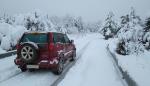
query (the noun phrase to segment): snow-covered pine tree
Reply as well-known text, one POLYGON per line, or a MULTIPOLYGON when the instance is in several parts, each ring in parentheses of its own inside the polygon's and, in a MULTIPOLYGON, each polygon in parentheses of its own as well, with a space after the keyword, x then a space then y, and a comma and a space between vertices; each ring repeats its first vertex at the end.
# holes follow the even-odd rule
POLYGON ((63 29, 68 32, 65 32, 70 34, 73 33, 78 33, 78 28, 76 26, 76 22, 77 22, 75 18, 72 16, 68 15, 64 17, 62 23, 63 21, 63 29))
POLYGON ((121 25, 120 29, 118 33, 118 37, 122 39, 126 39, 128 41, 137 41, 142 40, 142 38, 140 31, 141 33, 143 28, 142 27, 141 18, 140 17, 136 15, 135 10, 132 6, 131 11, 130 13, 126 15, 121 17, 121 25), (140 34, 138 34, 139 32, 140 34))
POLYGON ((143 51, 142 41, 143 33, 143 27, 141 25, 141 21, 140 17, 136 15, 134 8, 131 8, 131 12, 130 13, 126 15, 121 17, 121 24, 120 22, 121 26, 120 29, 117 34, 117 36, 119 39, 120 40, 118 44, 118 48, 116 49, 124 50, 124 53, 121 54, 125 54, 138 53, 140 52, 138 51, 143 51), (119 47, 121 43, 121 41, 124 41, 124 44, 121 46, 124 46, 124 49, 120 49, 123 47, 119 47))
POLYGON ((144 30, 146 32, 150 32, 150 17, 146 18, 144 30))
POLYGON ((109 14, 108 14, 106 19, 105 20, 104 25, 101 31, 101 32, 105 38, 106 39, 114 37, 114 34, 115 36, 118 30, 118 27, 116 22, 114 20, 114 16, 113 12, 109 12, 109 14))
POLYGON ((94 27, 98 28, 96 30, 96 32, 99 32, 100 33, 102 25, 102 22, 101 21, 97 21, 95 24, 97 25, 94 27))
POLYGON ((149 50, 150 48, 150 17, 146 18, 146 19, 144 27, 144 31, 143 38, 143 43, 146 49, 149 50))
POLYGON ((56 31, 60 32, 64 31, 62 29, 63 25, 62 20, 60 17, 56 16, 52 16, 51 18, 50 16, 50 20, 54 25, 56 27, 54 27, 56 31))
POLYGON ((100 32, 101 27, 102 25, 101 21, 96 22, 90 23, 87 24, 85 29, 86 29, 90 32, 94 32, 95 33, 100 32))
POLYGON ((4 14, 3 17, 0 18, 0 22, 3 22, 4 24, 4 22, 8 24, 12 24, 11 25, 15 22, 15 18, 11 16, 4 14))
POLYGON ((84 32, 83 22, 81 17, 80 17, 76 18, 75 28, 76 26, 78 28, 78 32, 84 32))
MULTIPOLYGON (((25 20, 25 28, 26 26, 27 30, 36 31, 44 31, 45 29, 45 25, 47 24, 43 23, 45 22, 41 20, 43 19, 39 17, 43 17, 36 12, 33 13, 31 15, 26 17, 25 20)), ((45 21, 46 21, 46 20, 45 19, 45 21)))

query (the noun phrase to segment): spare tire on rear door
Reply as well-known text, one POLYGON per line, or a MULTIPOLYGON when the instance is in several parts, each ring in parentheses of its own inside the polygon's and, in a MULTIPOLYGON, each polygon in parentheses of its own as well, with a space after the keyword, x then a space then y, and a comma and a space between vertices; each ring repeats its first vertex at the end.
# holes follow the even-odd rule
POLYGON ((23 60, 21 61, 25 61, 24 62, 29 64, 30 63, 35 63, 33 62, 37 59, 38 55, 37 56, 38 53, 37 52, 38 48, 36 44, 30 43, 25 43, 21 45, 23 46, 22 47, 19 52, 19 57, 23 60))

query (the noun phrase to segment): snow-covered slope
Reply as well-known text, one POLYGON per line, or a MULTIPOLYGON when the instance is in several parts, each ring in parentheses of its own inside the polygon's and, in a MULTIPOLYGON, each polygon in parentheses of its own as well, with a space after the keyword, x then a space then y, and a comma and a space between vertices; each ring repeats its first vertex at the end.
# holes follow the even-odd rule
POLYGON ((11 47, 16 45, 17 43, 17 42, 24 32, 27 31, 25 27, 21 26, 13 26, 9 24, 5 23, 0 23, 0 35, 3 37, 0 37, 0 41, 1 41, 0 47, 5 50, 7 50, 11 49, 11 47))
POLYGON ((150 71, 150 60, 149 55, 150 57, 150 52, 149 52, 145 50, 144 53, 141 53, 137 55, 137 54, 128 55, 124 56, 123 55, 119 55, 115 52, 116 46, 116 44, 114 40, 109 40, 109 48, 113 54, 114 53, 116 56, 117 61, 118 59, 118 64, 123 70, 123 71, 128 73, 131 78, 135 81, 138 86, 150 86, 150 81, 149 83, 150 77, 149 78, 150 71))

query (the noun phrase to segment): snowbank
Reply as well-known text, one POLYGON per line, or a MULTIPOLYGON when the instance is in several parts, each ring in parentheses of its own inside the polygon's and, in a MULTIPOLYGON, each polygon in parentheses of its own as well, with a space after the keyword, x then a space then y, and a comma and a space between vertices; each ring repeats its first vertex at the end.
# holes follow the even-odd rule
POLYGON ((1 40, 1 42, 0 47, 5 50, 9 50, 17 44, 17 42, 22 35, 26 30, 26 28, 22 26, 13 26, 9 24, 5 23, 0 23, 0 33, 2 36, 0 40, 1 40))
POLYGON ((3 53, 7 52, 6 51, 0 48, 0 54, 3 53))
POLYGON ((13 27, 12 26, 6 23, 0 23, 0 34, 4 35, 4 36, 9 34, 10 32, 11 34, 11 30, 13 27))
POLYGON ((111 51, 112 52, 115 54, 118 61, 119 66, 123 69, 123 71, 128 73, 131 78, 136 82, 138 86, 149 86, 150 84, 149 79, 150 81, 149 73, 150 75, 150 60, 149 55, 150 57, 150 52, 145 51, 145 52, 139 55, 135 55, 135 54, 125 56, 119 55, 115 52, 116 46, 116 42, 115 44, 114 40, 109 40, 109 48, 111 51))

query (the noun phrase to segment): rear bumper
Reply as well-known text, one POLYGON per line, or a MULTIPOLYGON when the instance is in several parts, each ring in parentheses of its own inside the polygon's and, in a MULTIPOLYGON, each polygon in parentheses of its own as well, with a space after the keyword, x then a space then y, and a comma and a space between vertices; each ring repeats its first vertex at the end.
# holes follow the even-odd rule
POLYGON ((21 65, 25 63, 20 59, 17 59, 17 57, 14 61, 14 63, 17 65, 21 65))
MULTIPOLYGON (((33 65, 37 65, 40 67, 38 69, 52 69, 57 67, 58 61, 57 59, 53 59, 52 61, 48 60, 41 60, 37 62, 34 64, 32 64, 33 65)), ((17 58, 14 60, 14 62, 19 68, 22 67, 26 67, 27 69, 27 65, 31 65, 31 64, 29 64, 24 63, 21 59, 17 58)), ((34 68, 36 69, 38 68, 34 68)))

